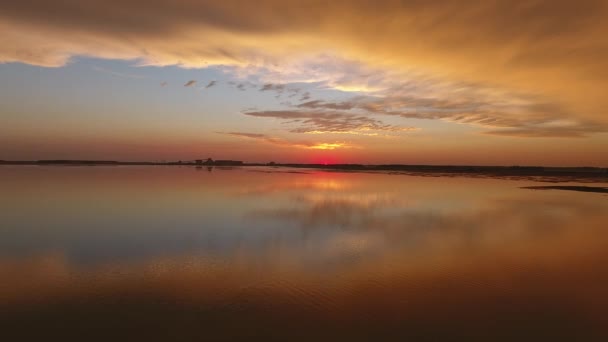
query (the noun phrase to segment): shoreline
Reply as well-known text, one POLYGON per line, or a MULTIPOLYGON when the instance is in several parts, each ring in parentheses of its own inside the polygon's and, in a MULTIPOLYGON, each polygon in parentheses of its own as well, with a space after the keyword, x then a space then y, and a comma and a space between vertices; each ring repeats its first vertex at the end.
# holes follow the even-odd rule
POLYGON ((480 166, 472 165, 468 166, 456 165, 416 165, 394 164, 369 165, 357 164, 331 164, 327 165, 321 164, 269 163, 248 163, 236 162, 232 164, 223 163, 169 162, 147 162, 92 160, 48 160, 26 161, 6 161, 0 160, 0 166, 5 165, 61 166, 181 166, 204 167, 260 167, 283 168, 315 169, 331 171, 376 172, 387 172, 391 174, 423 174, 439 176, 444 175, 477 175, 503 177, 531 177, 572 178, 608 182, 608 168, 592 167, 553 167, 531 166, 480 166))

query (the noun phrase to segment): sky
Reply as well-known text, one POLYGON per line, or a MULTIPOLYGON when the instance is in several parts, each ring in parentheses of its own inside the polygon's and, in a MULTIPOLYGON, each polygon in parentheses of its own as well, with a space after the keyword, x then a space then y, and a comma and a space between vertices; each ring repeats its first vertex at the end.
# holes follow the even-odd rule
POLYGON ((63 159, 155 160, 232 159, 250 162, 451 164, 504 165, 608 166, 608 5, 607 0, 506 0, 296 1, 274 0, 244 1, 178 0, 0 0, 0 160, 63 159))

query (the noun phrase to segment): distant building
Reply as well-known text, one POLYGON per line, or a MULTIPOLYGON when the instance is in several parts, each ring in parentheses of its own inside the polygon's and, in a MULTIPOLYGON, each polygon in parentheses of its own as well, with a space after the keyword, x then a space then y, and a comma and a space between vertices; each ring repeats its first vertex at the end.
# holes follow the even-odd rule
POLYGON ((212 158, 208 158, 208 159, 204 161, 205 160, 199 159, 195 160, 195 164, 197 165, 216 166, 240 166, 244 165, 244 161, 228 160, 215 160, 215 162, 212 158))

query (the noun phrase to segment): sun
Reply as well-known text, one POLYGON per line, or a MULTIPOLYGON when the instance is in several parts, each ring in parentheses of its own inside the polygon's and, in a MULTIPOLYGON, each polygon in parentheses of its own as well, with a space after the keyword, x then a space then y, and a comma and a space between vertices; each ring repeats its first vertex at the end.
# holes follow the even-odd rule
POLYGON ((325 149, 323 153, 315 154, 312 158, 312 163, 314 164, 327 165, 339 164, 340 162, 339 163, 340 158, 334 153, 328 153, 330 152, 326 150, 325 149))

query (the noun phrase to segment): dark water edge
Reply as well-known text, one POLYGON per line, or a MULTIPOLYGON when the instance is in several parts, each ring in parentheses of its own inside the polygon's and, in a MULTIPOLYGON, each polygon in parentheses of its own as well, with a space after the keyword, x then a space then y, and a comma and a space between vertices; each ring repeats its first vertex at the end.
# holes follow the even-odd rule
POLYGON ((138 290, 131 288, 98 289, 95 295, 73 295, 43 304, 25 305, 11 310, 10 316, 0 314, 3 337, 16 341, 59 340, 68 341, 91 340, 216 341, 337 341, 403 340, 414 341, 605 341, 608 337, 605 322, 589 319, 602 317, 602 305, 589 303, 585 311, 576 293, 571 293, 570 301, 557 291, 550 289, 525 290, 519 293, 501 290, 504 284, 490 284, 497 286, 495 293, 463 287, 459 282, 421 283, 419 289, 401 288, 404 284, 385 284, 381 286, 355 289, 351 296, 338 296, 334 298, 306 293, 307 289, 293 288, 289 291, 303 291, 298 295, 261 287, 247 288, 228 301, 186 299, 173 297, 168 288, 163 291, 146 288, 138 290), (409 297, 399 291, 408 291, 409 297))
MULTIPOLYGON (((576 321, 559 311, 549 317, 545 311, 521 313, 521 309, 513 308, 514 315, 508 318, 513 322, 522 321, 520 326, 503 321, 504 317, 492 319, 496 312, 489 311, 487 325, 479 327, 480 320, 470 321, 443 322, 425 317, 407 317, 400 321, 378 322, 386 318, 381 316, 352 319, 344 321, 329 321, 309 314, 284 310, 271 312, 262 307, 258 309, 248 309, 236 319, 232 313, 213 311, 190 306, 162 306, 155 302, 141 302, 134 298, 109 304, 104 302, 91 303, 87 306, 72 304, 59 309, 47 308, 38 311, 32 316, 13 317, 3 321, 3 337, 13 341, 198 341, 404 341, 495 341, 499 342, 574 341, 606 341, 608 335, 590 329, 585 321, 576 321)), ((457 315, 447 315, 447 319, 454 319, 457 315)))
MULTIPOLYGON (((562 286, 550 287, 549 282, 556 274, 536 275, 522 273, 517 275, 540 282, 535 287, 505 288, 505 283, 491 282, 478 289, 474 286, 477 279, 468 284, 461 279, 429 279, 414 285, 401 281, 379 280, 380 284, 364 283, 351 289, 351 294, 316 293, 314 288, 294 287, 281 289, 265 286, 244 288, 225 298, 175 297, 169 285, 150 286, 153 280, 141 281, 144 288, 137 288, 136 283, 87 288, 75 289, 69 294, 44 303, 23 304, 16 308, 10 308, 10 315, 0 314, 3 337, 18 341, 58 340, 69 341, 91 340, 214 341, 344 341, 397 340, 420 341, 605 341, 608 335, 602 316, 606 298, 593 298, 564 290, 562 286)), ((182 288, 174 284, 173 292, 182 288)), ((594 281, 588 277, 582 281, 594 281)))
POLYGON ((557 256, 552 252, 563 243, 552 246, 538 246, 538 252, 522 248, 521 253, 482 251, 477 255, 430 261, 427 265, 410 266, 406 260, 395 260, 395 265, 385 272, 382 265, 370 265, 357 270, 337 273, 334 277, 301 274, 297 269, 280 271, 258 270, 233 265, 223 269, 196 264, 195 259, 176 259, 165 263, 81 273, 53 271, 48 262, 40 271, 30 265, 27 275, 19 276, 19 269, 13 272, 12 280, 21 296, 0 297, 0 325, 3 335, 11 340, 28 341, 48 340, 73 341, 89 340, 104 341, 252 341, 592 341, 604 341, 608 338, 607 297, 608 275, 602 268, 608 261, 605 240, 586 245, 585 251, 575 250, 579 239, 557 256))
POLYGON ((573 191, 581 192, 604 193, 608 193, 608 187, 602 187, 582 186, 529 186, 525 187, 521 187, 524 189, 541 190, 558 190, 573 191))

